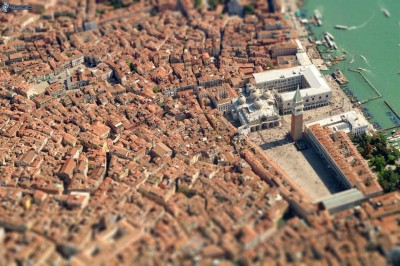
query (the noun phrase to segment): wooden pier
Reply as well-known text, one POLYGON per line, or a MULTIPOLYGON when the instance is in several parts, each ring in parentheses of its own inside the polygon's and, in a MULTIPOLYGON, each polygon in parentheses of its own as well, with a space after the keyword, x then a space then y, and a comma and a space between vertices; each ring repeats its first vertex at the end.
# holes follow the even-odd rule
POLYGON ((399 128, 400 128, 400 125, 395 125, 397 126, 393 126, 388 128, 378 130, 378 132, 383 132, 381 133, 392 130, 399 128))
POLYGON ((378 99, 382 97, 381 95, 373 97, 360 101, 361 104, 364 104, 370 101, 372 101, 378 99))
POLYGON ((362 72, 362 70, 352 69, 349 68, 348 70, 359 73, 370 86, 374 91, 377 95, 377 96, 372 97, 362 101, 359 102, 362 104, 364 104, 370 101, 378 99, 382 97, 382 96, 378 90, 376 88, 365 76, 362 72))
POLYGON ((398 119, 400 119, 400 117, 397 111, 393 109, 389 103, 385 100, 384 101, 385 105, 395 114, 398 119))
MULTIPOLYGON (((400 119, 400 116, 398 112, 393 109, 389 103, 385 100, 384 101, 385 105, 395 114, 398 119, 400 119)), ((400 128, 400 125, 397 125, 387 128, 379 130, 379 132, 384 132, 400 128)))

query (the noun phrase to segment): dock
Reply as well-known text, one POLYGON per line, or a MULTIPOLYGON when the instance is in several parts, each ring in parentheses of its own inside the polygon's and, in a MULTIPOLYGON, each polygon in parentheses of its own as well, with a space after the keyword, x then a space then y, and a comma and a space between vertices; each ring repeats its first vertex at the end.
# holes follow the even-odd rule
POLYGON ((384 101, 385 105, 395 114, 398 119, 400 119, 400 116, 398 112, 392 108, 390 104, 385 100, 384 101))
POLYGON ((369 85, 375 92, 378 95, 373 97, 372 97, 362 101, 360 101, 362 105, 370 101, 372 101, 381 98, 382 96, 381 94, 377 89, 368 79, 362 72, 362 70, 354 69, 349 69, 351 68, 347 69, 350 71, 359 73, 369 85))
POLYGON ((379 130, 378 131, 378 132, 382 132, 382 133, 392 130, 399 128, 400 128, 400 125, 395 125, 397 126, 394 126, 387 128, 379 130))
POLYGON ((360 101, 361 104, 364 104, 371 101, 381 98, 383 96, 379 95, 381 96, 377 96, 373 97, 360 101))
POLYGON ((339 84, 339 85, 343 85, 348 83, 348 80, 340 70, 339 69, 335 71, 332 75, 339 84))

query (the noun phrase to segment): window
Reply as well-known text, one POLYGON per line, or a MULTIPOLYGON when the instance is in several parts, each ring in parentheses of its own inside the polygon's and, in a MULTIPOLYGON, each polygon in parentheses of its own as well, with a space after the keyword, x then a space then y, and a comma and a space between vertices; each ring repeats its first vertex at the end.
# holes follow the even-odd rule
POLYGON ((323 97, 319 96, 319 100, 320 99, 323 97))
POLYGON ((328 98, 328 95, 326 95, 326 98, 328 98))

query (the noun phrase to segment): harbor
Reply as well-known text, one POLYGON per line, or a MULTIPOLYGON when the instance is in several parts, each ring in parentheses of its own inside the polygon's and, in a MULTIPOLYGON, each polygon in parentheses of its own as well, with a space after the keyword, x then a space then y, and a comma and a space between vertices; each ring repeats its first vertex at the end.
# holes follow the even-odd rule
POLYGON ((315 23, 312 19, 308 27, 310 34, 309 39, 312 40, 321 55, 322 63, 328 69, 320 68, 324 73, 332 76, 354 105, 362 111, 374 128, 390 135, 392 131, 398 129, 400 125, 399 111, 400 107, 400 101, 393 99, 400 99, 400 91, 397 86, 400 76, 400 58, 399 53, 400 35, 398 35, 398 22, 400 18, 400 14, 392 11, 400 9, 400 2, 384 2, 384 8, 373 2, 367 2, 360 0, 349 1, 340 0, 333 2, 323 2, 315 0, 307 0, 302 8, 302 15, 313 14, 318 10, 320 23, 315 23), (345 11, 340 7, 346 6, 345 11))

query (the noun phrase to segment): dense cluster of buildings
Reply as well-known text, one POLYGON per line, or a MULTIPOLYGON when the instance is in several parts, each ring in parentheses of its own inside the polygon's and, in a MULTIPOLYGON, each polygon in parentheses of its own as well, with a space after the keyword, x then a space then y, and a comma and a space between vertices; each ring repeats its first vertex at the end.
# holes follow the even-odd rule
MULTIPOLYGON (((398 241, 398 193, 372 197, 379 194, 376 182, 344 134, 332 132, 336 139, 325 139, 329 134, 320 137, 321 150, 337 159, 332 162, 349 182, 349 187, 358 189, 370 198, 357 208, 333 213, 327 203, 315 204, 284 171, 259 147, 232 125, 222 114, 231 112, 249 131, 277 127, 280 122, 279 115, 292 109, 294 118, 293 135, 295 139, 303 137, 302 110, 325 104, 331 97, 318 71, 307 63, 295 40, 296 33, 280 13, 272 13, 267 1, 230 1, 240 5, 252 4, 255 14, 238 17, 230 17, 219 4, 214 10, 198 7, 191 0, 115 1, 121 8, 110 6, 108 1, 60 1, 38 0, 34 13, 18 12, 1 13, 0 62, 0 232, 0 265, 148 265, 178 265, 207 264, 228 265, 231 261, 245 265, 283 265, 302 263, 309 265, 355 264, 366 265, 386 261, 386 255, 398 241), (267 75, 276 76, 278 72, 285 76, 276 80, 267 75), (344 148, 352 154, 340 154, 344 148), (289 60, 295 67, 287 69, 289 60), (349 174, 353 168, 361 173, 349 174), (268 79, 276 83, 265 85, 268 79)), ((326 130, 325 124, 310 127, 315 136, 326 130)))

